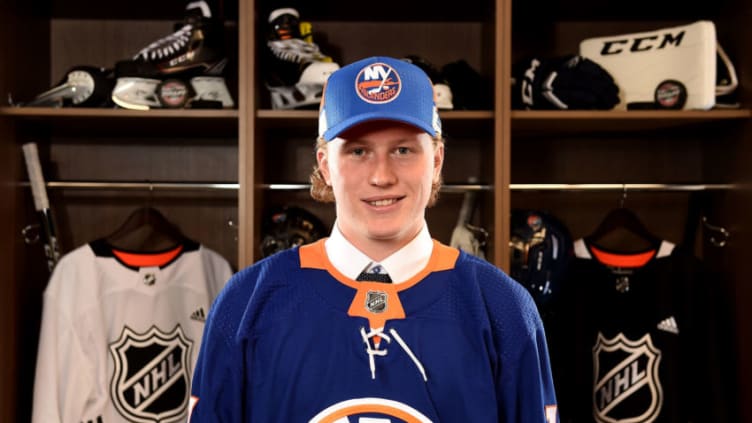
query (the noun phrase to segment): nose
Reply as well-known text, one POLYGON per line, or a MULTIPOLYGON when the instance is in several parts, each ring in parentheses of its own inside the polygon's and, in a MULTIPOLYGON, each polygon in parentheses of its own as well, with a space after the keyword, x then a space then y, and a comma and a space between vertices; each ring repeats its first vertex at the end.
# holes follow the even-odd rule
POLYGON ((397 179, 393 166, 388 155, 389 154, 377 154, 374 158, 370 176, 369 179, 370 184, 376 186, 389 186, 395 183, 397 179))

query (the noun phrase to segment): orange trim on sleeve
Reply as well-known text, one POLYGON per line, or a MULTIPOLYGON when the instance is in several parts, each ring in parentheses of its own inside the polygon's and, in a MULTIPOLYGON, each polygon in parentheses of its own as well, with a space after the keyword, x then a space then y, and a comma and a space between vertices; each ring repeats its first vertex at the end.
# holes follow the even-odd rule
POLYGON ((112 252, 118 259, 127 265, 133 267, 158 267, 166 265, 178 256, 183 251, 183 246, 179 245, 173 249, 166 252, 158 253, 131 253, 113 249, 112 252))
POLYGON ((647 264, 655 255, 657 251, 655 250, 651 250, 643 253, 627 254, 619 254, 606 252, 595 247, 591 246, 591 250, 596 259, 600 262, 608 266, 624 268, 638 268, 647 264))

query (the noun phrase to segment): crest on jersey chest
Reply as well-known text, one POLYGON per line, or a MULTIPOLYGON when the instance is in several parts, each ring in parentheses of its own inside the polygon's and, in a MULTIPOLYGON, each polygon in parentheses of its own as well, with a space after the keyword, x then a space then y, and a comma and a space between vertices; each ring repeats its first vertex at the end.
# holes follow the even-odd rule
POLYGON ((663 394, 659 376, 659 367, 661 359, 661 351, 655 347, 649 333, 635 341, 630 340, 621 333, 611 339, 607 339, 599 332, 593 351, 594 384, 593 389, 593 409, 596 420, 602 423, 648 423, 656 421, 662 406, 663 394))
POLYGON ((192 343, 186 337, 178 324, 171 332, 164 332, 155 326, 140 335, 126 326, 119 339, 110 345, 110 351, 115 364, 111 382, 111 397, 118 411, 129 421, 143 423, 160 423, 173 422, 185 418, 190 388, 189 360, 192 343))
POLYGON ((366 309, 372 313, 383 313, 387 309, 388 301, 388 296, 386 292, 380 291, 371 291, 373 290, 367 292, 366 297, 366 304, 365 302, 366 309))

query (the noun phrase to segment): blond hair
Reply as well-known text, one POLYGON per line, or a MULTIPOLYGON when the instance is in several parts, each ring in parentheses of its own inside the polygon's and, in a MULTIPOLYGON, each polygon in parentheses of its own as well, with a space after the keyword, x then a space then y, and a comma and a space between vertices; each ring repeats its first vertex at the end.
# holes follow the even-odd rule
MULTIPOLYGON (((313 199, 322 202, 335 202, 335 199, 332 187, 327 184, 317 162, 314 166, 309 179, 311 183, 310 193, 313 199)), ((438 180, 432 183, 431 192, 427 207, 434 206, 438 198, 440 189, 442 185, 442 177, 440 175, 438 180)), ((320 137, 317 139, 315 151, 317 152, 327 148, 327 141, 320 137)), ((434 148, 444 144, 444 139, 440 137, 433 137, 433 144, 434 148)))

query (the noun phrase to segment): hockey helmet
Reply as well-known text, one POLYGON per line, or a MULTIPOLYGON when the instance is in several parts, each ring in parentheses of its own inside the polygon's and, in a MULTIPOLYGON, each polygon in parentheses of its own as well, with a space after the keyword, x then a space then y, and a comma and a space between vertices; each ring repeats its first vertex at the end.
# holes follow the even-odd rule
POLYGON ((262 225, 262 233, 263 237, 260 248, 263 258, 278 252, 296 246, 307 244, 322 238, 328 234, 327 228, 319 218, 307 210, 296 206, 283 206, 270 209, 266 216, 262 225))
POLYGON ((453 97, 453 105, 455 110, 485 110, 493 108, 493 85, 488 78, 484 77, 465 60, 461 59, 444 65, 441 70, 442 77, 446 80, 452 91, 453 97))
POLYGON ((427 60, 417 55, 407 55, 402 59, 417 66, 427 74, 431 80, 433 85, 436 105, 437 108, 441 110, 450 110, 454 109, 452 91, 448 83, 441 73, 440 70, 427 60))
POLYGON ((511 234, 510 241, 511 269, 510 276, 529 290, 539 308, 546 308, 560 290, 563 277, 572 253, 572 240, 566 227, 556 218, 550 214, 540 211, 514 209, 511 216, 511 234))

